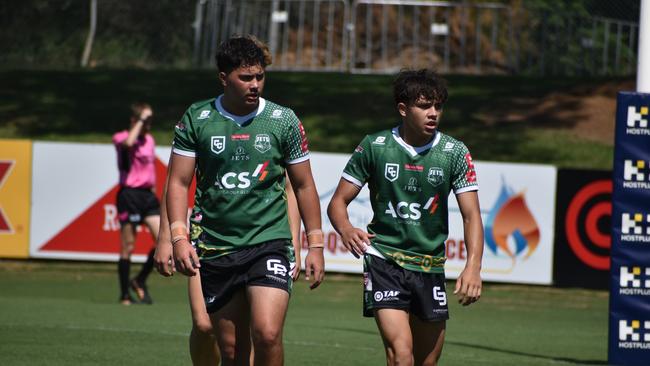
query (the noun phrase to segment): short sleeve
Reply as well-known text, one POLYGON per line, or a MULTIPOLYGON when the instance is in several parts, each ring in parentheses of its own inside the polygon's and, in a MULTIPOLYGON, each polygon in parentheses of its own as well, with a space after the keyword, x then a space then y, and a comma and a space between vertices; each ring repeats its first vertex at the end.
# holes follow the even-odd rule
POLYGON ((196 136, 193 129, 191 114, 189 110, 187 110, 181 120, 177 123, 174 129, 174 134, 173 147, 172 149, 173 153, 184 156, 192 157, 196 157, 196 136))
POLYGON ((285 129, 284 134, 283 152, 285 160, 288 164, 295 164, 309 159, 309 153, 308 142, 305 130, 301 122, 295 114, 291 112, 288 118, 288 122, 285 129))
POLYGON ((342 178, 359 187, 362 187, 370 177, 370 172, 372 172, 370 143, 367 135, 357 147, 356 147, 343 171, 342 178))
POLYGON ((475 167, 472 160, 472 157, 467 147, 463 144, 459 144, 459 148, 455 152, 452 176, 452 187, 455 194, 463 193, 464 192, 478 190, 478 185, 475 167))

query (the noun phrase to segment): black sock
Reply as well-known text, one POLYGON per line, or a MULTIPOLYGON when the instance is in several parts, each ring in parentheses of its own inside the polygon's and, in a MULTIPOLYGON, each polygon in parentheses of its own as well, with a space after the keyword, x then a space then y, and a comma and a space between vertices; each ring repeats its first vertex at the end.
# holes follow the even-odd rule
POLYGON ((118 262, 118 271, 120 288, 121 294, 120 298, 123 299, 129 298, 129 281, 130 263, 130 259, 124 259, 120 258, 118 262))
POLYGON ((140 285, 144 284, 149 274, 152 272, 154 264, 154 259, 155 249, 151 249, 149 253, 146 261, 143 265, 139 273, 136 278, 136 280, 140 285))

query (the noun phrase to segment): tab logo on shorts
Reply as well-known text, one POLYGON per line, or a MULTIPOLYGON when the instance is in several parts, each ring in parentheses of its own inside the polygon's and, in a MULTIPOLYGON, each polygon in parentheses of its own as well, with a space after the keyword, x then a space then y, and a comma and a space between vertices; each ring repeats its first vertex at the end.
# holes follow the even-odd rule
POLYGON ((641 106, 637 108, 636 106, 628 106, 627 120, 627 124, 626 133, 633 135, 650 135, 650 128, 648 128, 649 106, 641 106))
POLYGON ((256 150, 260 152, 260 153, 264 153, 270 150, 271 148, 271 140, 269 135, 267 134, 257 134, 255 138, 254 146, 256 150))
POLYGON ((203 110, 197 118, 199 120, 206 119, 210 117, 211 110, 203 110))
POLYGON ((436 167, 431 167, 428 172, 427 177, 427 181, 435 187, 439 185, 443 182, 444 178, 444 172, 442 168, 436 167))
POLYGON ((386 163, 385 168, 385 177, 388 181, 393 182, 398 179, 399 175, 399 164, 390 163, 386 163))
POLYGON ((267 270, 275 275, 286 276, 287 272, 287 268, 283 265, 281 260, 277 259, 271 259, 267 260, 267 270))
POLYGON ((385 301, 393 301, 398 300, 398 296, 401 292, 397 290, 387 290, 385 291, 376 291, 374 294, 374 300, 378 302, 385 301))
POLYGON ((215 153, 215 154, 219 154, 224 151, 226 142, 225 136, 212 136, 211 139, 211 151, 215 153))

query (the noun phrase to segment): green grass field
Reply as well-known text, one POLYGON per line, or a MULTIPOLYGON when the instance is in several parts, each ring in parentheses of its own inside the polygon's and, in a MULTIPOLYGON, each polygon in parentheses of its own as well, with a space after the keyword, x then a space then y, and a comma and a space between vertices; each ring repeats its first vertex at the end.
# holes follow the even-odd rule
MULTIPOLYGON (((2 260, 0 266, 0 365, 190 365, 187 343, 190 321, 186 297, 186 282, 179 274, 170 280, 153 274, 149 285, 156 304, 125 307, 117 304, 117 278, 115 264, 27 261, 12 261, 2 260)), ((465 309, 450 300, 451 317, 441 365, 605 365, 607 354, 607 306, 608 296, 607 292, 530 286, 486 284, 480 302, 465 309)), ((373 320, 361 318, 361 286, 359 276, 330 275, 319 289, 311 292, 303 278, 296 284, 287 319, 284 338, 287 365, 384 365, 383 348, 373 320)))
MULTIPOLYGON (((110 135, 128 124, 128 105, 137 100, 145 100, 153 105, 156 119, 153 133, 160 145, 170 145, 174 125, 192 102, 210 98, 220 93, 215 70, 109 70, 75 71, 0 70, 0 135, 4 138, 27 138, 45 140, 101 142, 110 143, 110 135)), ((466 76, 448 75, 450 96, 442 121, 441 130, 466 142, 476 160, 541 163, 567 167, 611 169, 613 158, 613 141, 609 144, 586 139, 575 132, 580 117, 560 116, 552 111, 538 115, 530 120, 511 122, 503 119, 509 114, 518 114, 534 108, 550 95, 557 92, 570 92, 578 88, 588 89, 617 79, 543 78, 501 76, 466 76)), ((308 133, 311 149, 315 151, 350 153, 365 135, 397 124, 398 118, 392 98, 392 75, 355 75, 335 73, 299 73, 269 72, 264 97, 292 108, 302 120, 308 133)), ((562 111, 580 110, 574 101, 562 104, 562 111)))

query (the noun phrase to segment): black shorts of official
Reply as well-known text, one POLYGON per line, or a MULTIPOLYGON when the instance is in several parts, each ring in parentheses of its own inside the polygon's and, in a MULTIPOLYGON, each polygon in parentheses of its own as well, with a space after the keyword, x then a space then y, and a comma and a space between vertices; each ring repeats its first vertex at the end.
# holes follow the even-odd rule
POLYGON ((401 309, 415 315, 422 321, 443 321, 449 319, 449 315, 445 287, 445 277, 443 273, 429 273, 407 270, 394 263, 366 253, 364 257, 364 307, 363 316, 368 317, 374 317, 374 310, 381 309, 401 309))
POLYGON ((214 313, 227 304, 236 292, 249 286, 258 286, 278 288, 291 294, 292 284, 291 272, 294 266, 289 261, 294 259, 292 243, 287 240, 275 240, 244 248, 233 253, 212 259, 202 260, 200 270, 201 282, 207 313, 214 313))
POLYGON ((138 225, 143 222, 144 218, 149 216, 160 215, 160 204, 155 194, 149 188, 137 188, 123 187, 118 191, 117 198, 117 203, 118 219, 121 224, 129 223, 138 225))

